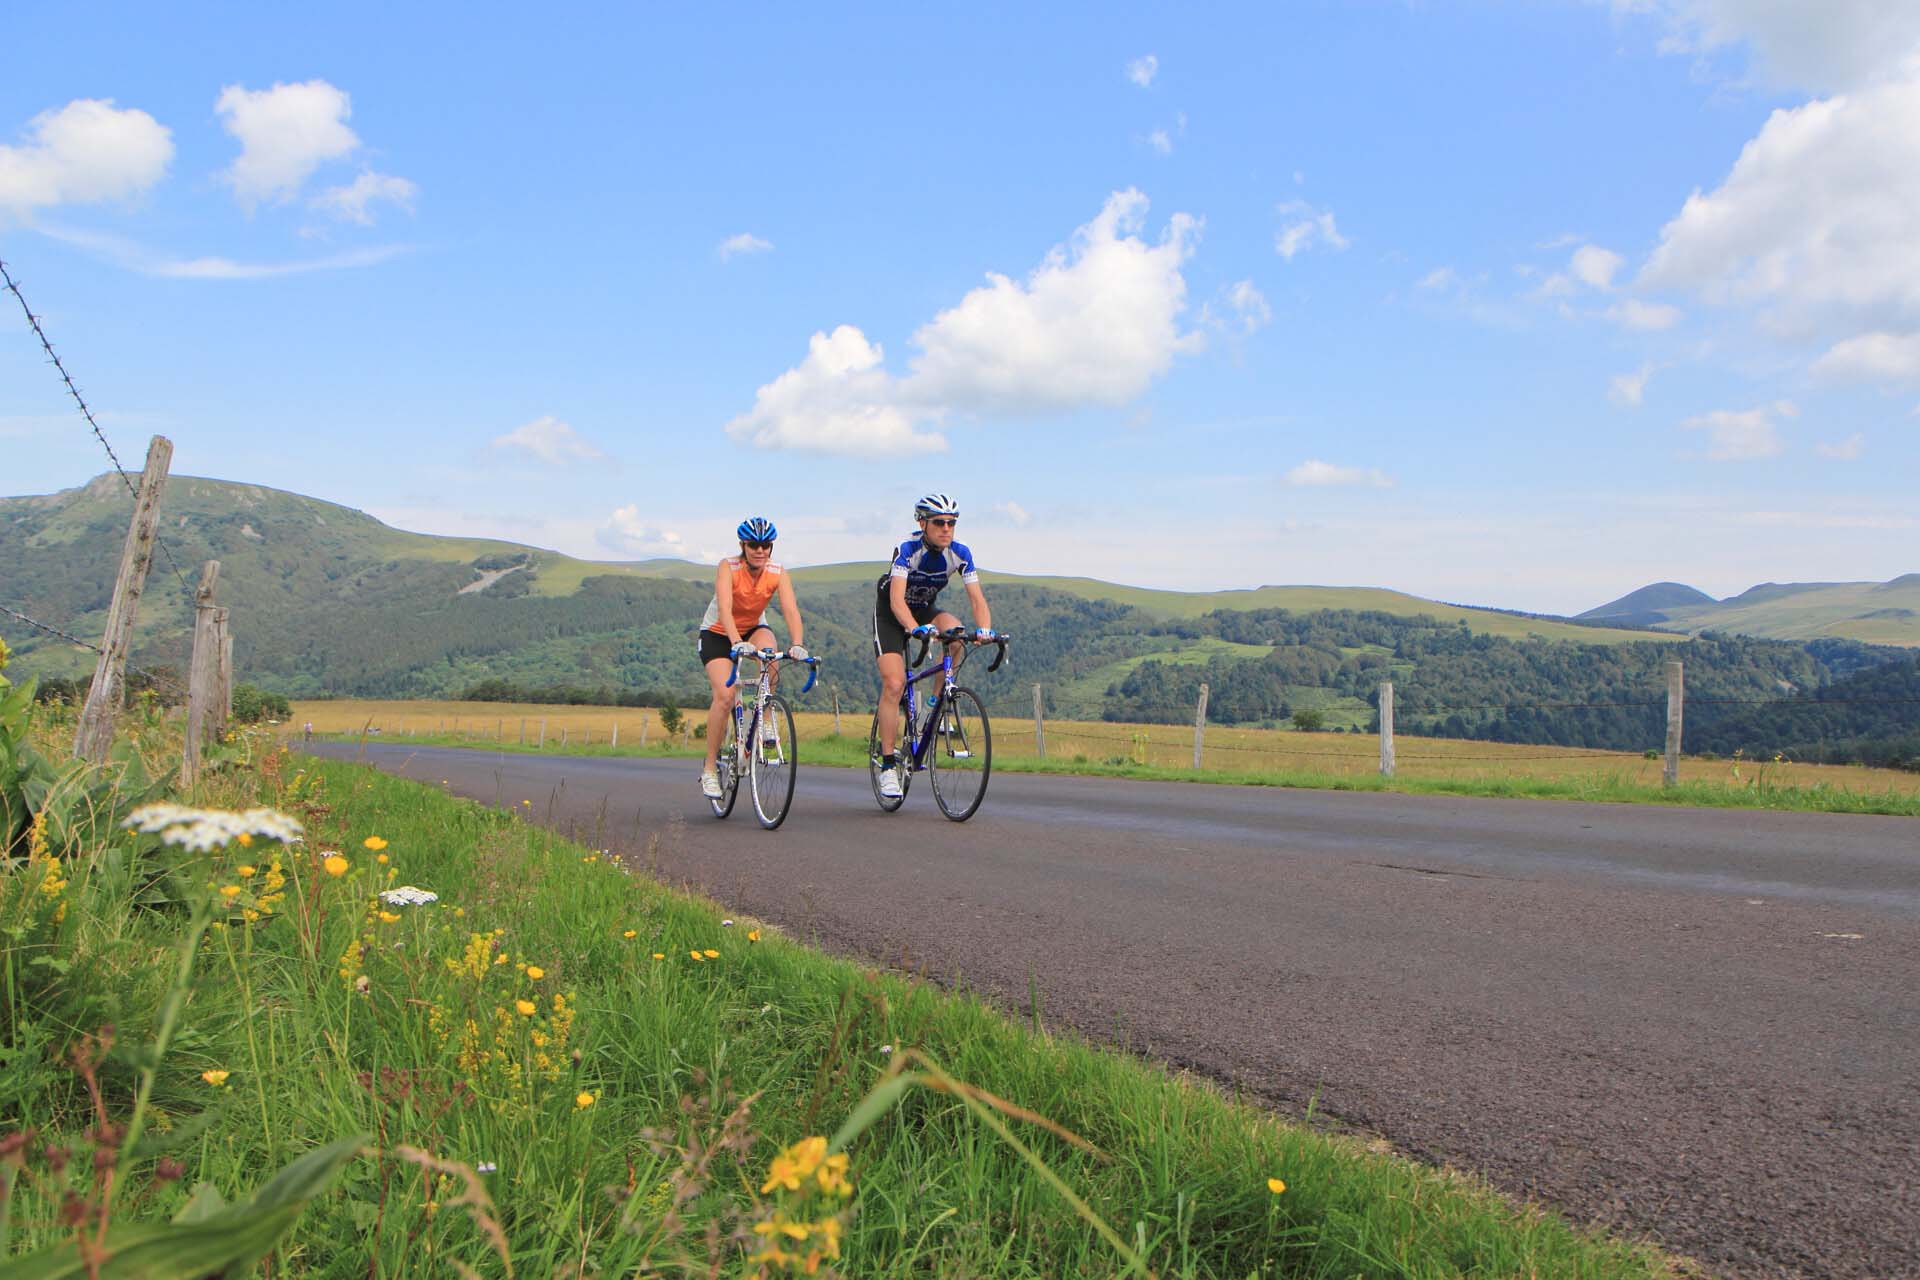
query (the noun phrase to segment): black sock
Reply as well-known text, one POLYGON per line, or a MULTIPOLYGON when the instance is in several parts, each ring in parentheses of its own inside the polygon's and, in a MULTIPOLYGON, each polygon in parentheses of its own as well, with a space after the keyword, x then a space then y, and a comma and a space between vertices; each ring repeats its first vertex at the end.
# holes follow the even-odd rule
POLYGON ((896 767, 896 753, 886 753, 882 759, 882 767, 886 769, 891 769, 896 767))

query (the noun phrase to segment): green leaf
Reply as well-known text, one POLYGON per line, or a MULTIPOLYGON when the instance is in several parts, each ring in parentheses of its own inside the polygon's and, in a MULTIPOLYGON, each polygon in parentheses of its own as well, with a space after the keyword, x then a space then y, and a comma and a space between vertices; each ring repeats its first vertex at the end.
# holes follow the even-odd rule
POLYGON ((829 1151, 834 1154, 842 1151, 894 1106, 903 1092, 923 1082, 923 1077, 916 1073, 902 1073, 881 1081, 865 1096, 849 1115, 830 1140, 829 1151))
POLYGON ((196 1185, 188 1202, 172 1219, 173 1223, 179 1225, 193 1224, 207 1220, 228 1207, 226 1200, 212 1183, 202 1182, 196 1185))

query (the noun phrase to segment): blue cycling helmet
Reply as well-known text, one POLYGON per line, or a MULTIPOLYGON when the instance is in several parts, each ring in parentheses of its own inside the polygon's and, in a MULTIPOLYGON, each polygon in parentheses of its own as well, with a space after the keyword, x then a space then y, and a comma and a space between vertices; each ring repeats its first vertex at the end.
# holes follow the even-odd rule
POLYGON ((739 540, 747 542, 773 542, 777 537, 777 528, 765 517, 753 516, 742 522, 736 529, 736 534, 739 540))
POLYGON ((923 519, 933 515, 951 516, 957 518, 959 514, 957 501, 943 493, 929 493, 921 498, 915 505, 914 511, 915 519, 923 519))

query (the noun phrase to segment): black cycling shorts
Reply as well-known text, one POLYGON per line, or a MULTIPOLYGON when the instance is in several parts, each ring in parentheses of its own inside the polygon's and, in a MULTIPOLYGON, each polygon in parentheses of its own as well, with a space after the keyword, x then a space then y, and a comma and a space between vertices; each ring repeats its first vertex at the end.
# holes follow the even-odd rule
MULTIPOLYGON (((698 646, 699 660, 703 669, 709 663, 718 659, 730 659, 732 646, 724 633, 703 629, 699 634, 698 646)), ((750 640, 763 631, 770 637, 766 647, 773 647, 773 634, 769 628, 761 626, 742 639, 750 640)))
MULTIPOLYGON (((907 643, 907 634, 893 613, 890 602, 890 579, 883 578, 878 585, 873 630, 873 640, 876 657, 888 653, 904 655, 907 643)), ((921 626, 929 623, 942 611, 936 602, 921 606, 909 606, 911 615, 921 626)))

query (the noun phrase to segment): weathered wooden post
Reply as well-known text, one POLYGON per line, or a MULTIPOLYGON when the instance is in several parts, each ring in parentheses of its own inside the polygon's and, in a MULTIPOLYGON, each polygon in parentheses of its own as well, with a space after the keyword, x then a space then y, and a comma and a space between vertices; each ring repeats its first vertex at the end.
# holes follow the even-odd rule
POLYGON ((837 739, 841 733, 841 716, 839 691, 836 684, 831 687, 834 721, 834 734, 837 739))
POLYGON ((202 576, 195 595, 195 619, 189 673, 189 694, 184 756, 181 774, 181 788, 190 790, 196 782, 214 710, 212 705, 218 673, 216 611, 213 600, 220 569, 220 561, 211 560, 204 563, 202 576))
POLYGON ((537 749, 544 749, 544 744, 546 733, 546 720, 544 716, 540 720, 537 749))
POLYGON ((1036 682, 1033 686, 1033 714, 1035 733, 1037 758, 1045 759, 1044 703, 1043 705, 1042 685, 1036 682))
POLYGON ((619 725, 617 719, 612 723, 609 746, 613 749, 617 749, 618 743, 619 725))
POLYGON ((526 733, 526 719, 524 716, 520 718, 519 737, 519 745, 524 745, 526 733))
POLYGON ((643 751, 646 746, 648 729, 649 713, 643 709, 641 713, 640 746, 643 751))
POLYGON ((215 623, 219 638, 219 731, 225 732, 233 720, 233 642, 229 624, 230 618, 229 611, 225 606, 215 609, 215 623))
POLYGON ((139 604, 154 552, 159 508, 173 448, 165 436, 152 437, 114 589, 95 673, 79 720, 74 747, 75 757, 98 763, 105 761, 112 743, 115 722, 123 700, 125 664, 139 610, 139 604))
POLYGON ((1209 685, 1204 682, 1200 685, 1197 703, 1194 736, 1193 759, 1193 769, 1199 772, 1203 767, 1203 749, 1204 727, 1209 691, 1209 685))
POLYGON ((1682 743, 1684 695, 1683 662, 1676 660, 1667 662, 1667 719, 1663 784, 1668 788, 1678 784, 1678 766, 1682 743))
POLYGON ((1394 691, 1392 681, 1384 681, 1379 686, 1379 769, 1381 776, 1391 778, 1395 769, 1394 747, 1393 712, 1394 691))

